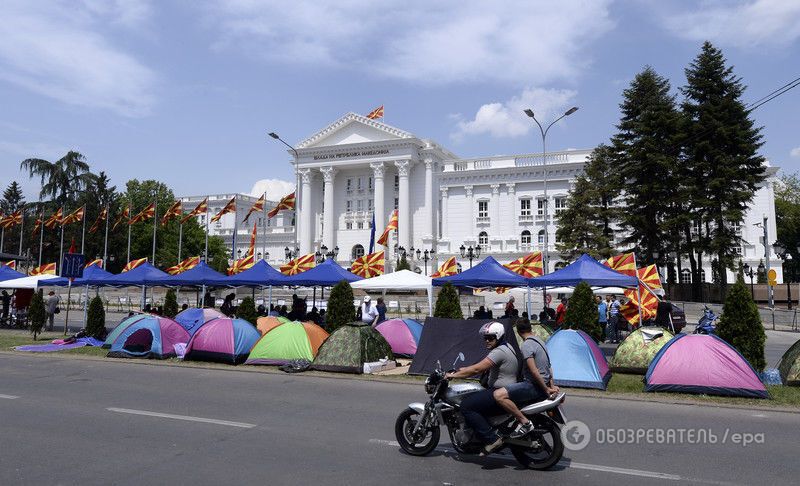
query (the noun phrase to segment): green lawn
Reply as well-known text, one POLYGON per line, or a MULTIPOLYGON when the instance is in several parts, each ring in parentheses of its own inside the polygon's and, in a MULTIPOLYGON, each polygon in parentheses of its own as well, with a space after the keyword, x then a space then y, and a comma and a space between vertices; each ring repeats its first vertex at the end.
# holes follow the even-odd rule
MULTIPOLYGON (((0 351, 12 351, 15 346, 47 344, 56 339, 64 338, 63 333, 57 332, 46 332, 39 335, 37 340, 33 341, 33 336, 30 332, 22 330, 2 330, 0 333, 0 351)), ((58 353, 98 356, 106 356, 107 350, 97 347, 87 346, 85 347, 77 348, 61 351, 58 353)))

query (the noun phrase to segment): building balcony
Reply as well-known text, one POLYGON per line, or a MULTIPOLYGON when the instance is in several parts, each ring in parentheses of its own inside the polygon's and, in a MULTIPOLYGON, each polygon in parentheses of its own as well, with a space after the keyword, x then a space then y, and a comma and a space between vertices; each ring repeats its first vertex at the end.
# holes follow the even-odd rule
POLYGON ((534 221, 534 218, 532 214, 520 214, 518 217, 518 221, 521 223, 529 223, 534 221))
POLYGON ((480 216, 476 217, 476 223, 482 225, 486 225, 490 224, 490 217, 488 216, 480 216))

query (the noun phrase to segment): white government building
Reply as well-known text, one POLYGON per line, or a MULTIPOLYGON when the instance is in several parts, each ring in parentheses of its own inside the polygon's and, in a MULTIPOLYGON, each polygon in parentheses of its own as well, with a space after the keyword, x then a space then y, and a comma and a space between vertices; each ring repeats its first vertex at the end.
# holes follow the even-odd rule
MULTIPOLYGON (((300 254, 313 253, 322 247, 339 249, 337 261, 345 266, 369 250, 371 220, 374 212, 377 239, 385 227, 393 209, 399 209, 399 231, 393 232, 390 251, 396 245, 407 250, 413 269, 430 274, 438 263, 455 255, 461 268, 469 268, 470 260, 461 256, 461 247, 480 247, 480 255, 472 264, 490 255, 504 264, 534 250, 544 250, 544 232, 548 231, 550 272, 561 259, 555 249, 557 219, 566 205, 568 193, 591 151, 575 150, 548 152, 546 166, 541 153, 461 159, 435 142, 354 113, 349 113, 295 146, 296 150, 288 150, 298 181, 298 208, 297 245, 300 254), (416 250, 436 250, 431 261, 418 260, 416 250), (548 221, 544 221, 544 186, 545 170, 547 175, 548 221)), ((743 243, 740 249, 743 262, 757 268, 764 256, 763 229, 754 225, 767 216, 770 244, 776 238, 773 186, 778 168, 768 167, 768 179, 758 190, 740 228, 743 243)), ((264 214, 258 215, 259 237, 256 253, 269 252, 268 261, 274 265, 286 262, 285 250, 295 247, 294 211, 284 211, 265 224, 264 214)), ((244 214, 264 189, 255 188, 250 195, 239 195, 237 251, 246 252, 253 220, 247 228, 240 224, 244 214)), ((232 246, 234 215, 230 214, 210 226, 210 233, 222 236, 232 246)), ((212 215, 224 206, 233 193, 210 196, 209 207, 212 215)), ((770 263, 782 281, 781 263, 770 246, 770 263)), ((205 196, 182 197, 187 211, 205 196)), ((267 211, 285 194, 268 194, 267 211)), ((711 281, 711 265, 706 261, 705 279, 711 281)), ((683 281, 689 281, 688 270, 684 270, 683 281)))

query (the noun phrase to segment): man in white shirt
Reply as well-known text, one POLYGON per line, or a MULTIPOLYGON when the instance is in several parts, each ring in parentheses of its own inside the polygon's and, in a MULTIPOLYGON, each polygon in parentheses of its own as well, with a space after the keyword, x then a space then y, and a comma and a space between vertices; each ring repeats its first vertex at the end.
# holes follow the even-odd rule
POLYGON ((379 314, 376 306, 371 303, 371 299, 369 295, 364 295, 363 302, 361 308, 361 319, 363 323, 367 324, 374 325, 377 321, 379 314))

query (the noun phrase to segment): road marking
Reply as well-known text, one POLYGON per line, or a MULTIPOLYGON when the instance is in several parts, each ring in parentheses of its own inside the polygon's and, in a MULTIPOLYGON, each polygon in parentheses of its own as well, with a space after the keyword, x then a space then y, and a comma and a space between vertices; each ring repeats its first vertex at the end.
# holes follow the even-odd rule
POLYGON ((0 399, 16 399, 21 398, 18 396, 10 395, 0 394, 0 399))
POLYGON ((221 420, 208 418, 178 415, 147 411, 111 407, 106 409, 107 410, 113 412, 154 417, 188 421, 215 424, 243 428, 253 428, 258 425, 253 424, 221 420))

